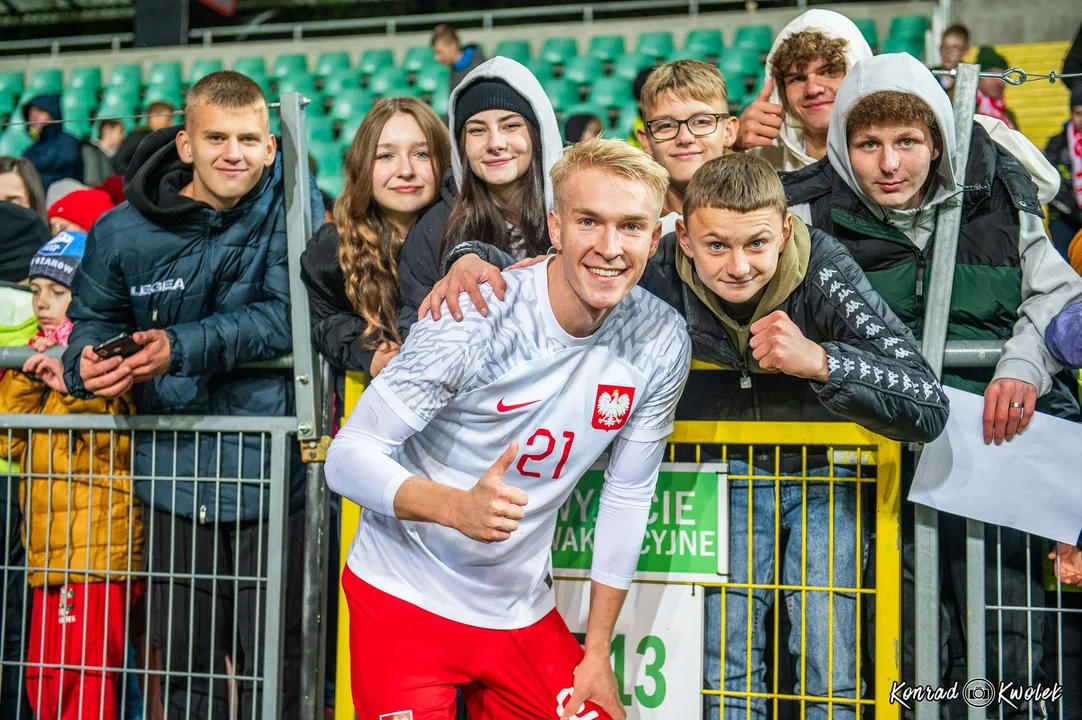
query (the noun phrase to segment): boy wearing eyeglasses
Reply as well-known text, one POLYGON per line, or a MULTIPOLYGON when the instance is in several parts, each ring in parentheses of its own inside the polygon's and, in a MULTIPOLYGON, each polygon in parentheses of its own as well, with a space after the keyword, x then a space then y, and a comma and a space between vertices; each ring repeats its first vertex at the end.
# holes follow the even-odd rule
POLYGON ((729 114, 727 86, 724 78, 716 67, 697 60, 676 60, 654 70, 643 87, 640 99, 644 127, 637 131, 638 139, 643 149, 668 171, 671 179, 662 214, 662 236, 675 231, 676 221, 682 217, 685 192, 696 170, 709 160, 722 156, 733 146, 737 136, 738 120, 729 114))

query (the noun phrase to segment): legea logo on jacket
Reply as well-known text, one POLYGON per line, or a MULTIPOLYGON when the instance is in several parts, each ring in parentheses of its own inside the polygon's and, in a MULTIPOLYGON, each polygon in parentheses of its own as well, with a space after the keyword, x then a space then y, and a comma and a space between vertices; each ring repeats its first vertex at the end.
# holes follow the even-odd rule
POLYGON ((130 293, 132 297, 140 297, 158 293, 179 290, 183 290, 185 287, 184 278, 175 278, 137 286, 131 286, 130 293))

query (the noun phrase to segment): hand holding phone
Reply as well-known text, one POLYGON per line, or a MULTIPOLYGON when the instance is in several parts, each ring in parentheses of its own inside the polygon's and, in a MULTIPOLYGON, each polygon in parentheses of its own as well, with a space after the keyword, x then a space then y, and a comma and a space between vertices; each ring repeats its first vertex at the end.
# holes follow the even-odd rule
POLYGON ((128 358, 138 352, 143 348, 142 344, 136 342, 131 336, 126 333, 122 333, 102 343, 93 348, 94 353, 103 360, 118 356, 124 358, 128 358))

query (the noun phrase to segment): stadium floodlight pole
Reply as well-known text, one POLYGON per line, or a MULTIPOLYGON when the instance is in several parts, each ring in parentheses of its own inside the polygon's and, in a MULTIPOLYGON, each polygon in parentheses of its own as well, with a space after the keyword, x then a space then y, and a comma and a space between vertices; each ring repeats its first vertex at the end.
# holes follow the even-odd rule
MULTIPOLYGON (((938 512, 921 504, 915 507, 915 679, 918 686, 940 687, 942 677, 940 666, 938 512)), ((925 312, 921 352, 937 374, 942 376, 958 242, 964 194, 960 192, 943 203, 934 237, 935 251, 925 288, 925 312)), ((979 65, 961 64, 958 69, 953 99, 956 139, 954 173, 964 184, 976 101, 979 65)), ((922 701, 916 705, 916 720, 939 720, 939 702, 922 701)), ((983 652, 983 575, 982 584, 976 589, 981 602, 979 615, 982 619, 980 641, 983 652)), ((985 717, 982 709, 975 715, 971 706, 970 719, 985 717)), ((968 667, 969 675, 973 678, 974 667, 968 667)), ((972 599, 973 591, 971 587, 967 601, 972 599)), ((918 275, 918 289, 923 281, 918 275)), ((983 545, 980 560, 983 568, 983 545)), ((970 632, 969 643, 975 642, 970 632)), ((969 606, 971 618, 974 607, 969 606)))
POLYGON ((305 108, 310 102, 301 93, 292 92, 281 95, 279 107, 282 124, 282 144, 285 190, 294 375, 297 421, 297 438, 306 467, 306 484, 304 562, 302 578, 288 578, 289 582, 302 582, 300 676, 300 717, 309 720, 322 717, 324 681, 325 595, 323 584, 328 554, 324 528, 327 512, 326 484, 323 473, 323 465, 330 442, 330 429, 320 408, 324 379, 320 359, 310 338, 311 322, 307 291, 301 279, 300 258, 312 234, 312 226, 305 108))

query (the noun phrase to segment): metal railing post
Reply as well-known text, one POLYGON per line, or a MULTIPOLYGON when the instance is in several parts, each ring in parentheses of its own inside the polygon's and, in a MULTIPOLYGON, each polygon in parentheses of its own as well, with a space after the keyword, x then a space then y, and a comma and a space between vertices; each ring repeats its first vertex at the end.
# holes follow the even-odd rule
POLYGON ((327 381, 310 336, 311 323, 307 292, 300 278, 300 258, 312 234, 312 227, 306 127, 304 109, 309 102, 298 93, 285 93, 280 100, 284 157, 292 332, 294 353, 293 358, 297 416, 297 439, 300 443, 302 458, 307 462, 304 543, 305 562, 302 578, 290 580, 302 582, 302 645, 299 664, 301 699, 300 717, 309 720, 322 717, 324 692, 325 591, 323 587, 327 562, 327 546, 324 538, 327 504, 322 462, 329 439, 330 426, 324 420, 322 388, 327 381))
MULTIPOLYGON (((915 507, 915 605, 916 617, 915 638, 915 678, 917 685, 938 687, 942 681, 940 663, 938 513, 922 504, 915 507)), ((925 287, 925 313, 922 336, 922 352, 937 375, 941 376, 945 352, 963 197, 962 191, 942 204, 934 240, 935 252, 925 287)), ((956 142, 954 161, 955 176, 963 185, 968 159, 979 67, 963 63, 959 66, 954 93, 954 107, 956 142)), ((916 720, 938 720, 940 704, 934 700, 917 703, 916 720)))

